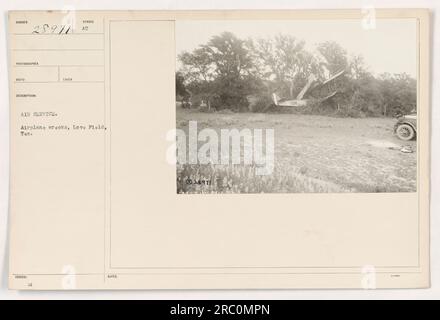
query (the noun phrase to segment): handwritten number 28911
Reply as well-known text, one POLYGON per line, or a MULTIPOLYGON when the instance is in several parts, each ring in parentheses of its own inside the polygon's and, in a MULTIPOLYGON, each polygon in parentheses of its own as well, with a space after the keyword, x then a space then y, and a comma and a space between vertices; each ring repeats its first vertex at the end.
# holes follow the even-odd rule
POLYGON ((54 25, 44 24, 42 25, 38 25, 34 26, 34 28, 32 32, 32 34, 65 34, 72 33, 72 27, 69 25, 54 25))

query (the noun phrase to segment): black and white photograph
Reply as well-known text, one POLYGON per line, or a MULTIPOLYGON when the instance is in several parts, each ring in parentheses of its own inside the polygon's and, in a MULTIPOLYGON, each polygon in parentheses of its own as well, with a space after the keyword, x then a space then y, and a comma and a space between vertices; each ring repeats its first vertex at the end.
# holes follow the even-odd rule
MULTIPOLYGON (((107 299, 122 298, 175 300, 161 305, 158 318, 276 317, 287 313, 269 300, 310 299, 426 299, 440 296, 438 235, 439 189, 439 102, 437 58, 440 2, 395 4, 346 1, 278 2, 265 3, 236 1, 150 4, 132 0, 109 7, 108 3, 94 7, 82 0, 65 7, 51 0, 38 7, 29 0, 1 2, 4 50, 0 55, 1 74, 0 157, 0 225, 4 231, 0 241, 0 299, 107 299), (202 305, 192 300, 214 301, 202 305)), ((150 319, 154 308, 145 312, 150 319)))
POLYGON ((385 19, 285 20, 176 21, 176 129, 177 193, 374 193, 417 192, 417 104, 418 52, 416 19, 385 19))

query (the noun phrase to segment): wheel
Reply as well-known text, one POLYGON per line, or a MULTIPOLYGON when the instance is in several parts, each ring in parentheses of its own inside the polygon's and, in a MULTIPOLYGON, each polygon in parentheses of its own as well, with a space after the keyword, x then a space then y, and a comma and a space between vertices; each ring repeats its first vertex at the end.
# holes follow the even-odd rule
POLYGON ((397 136, 402 140, 408 141, 414 138, 415 137, 415 133, 414 128, 407 124, 401 124, 397 126, 396 132, 397 136))

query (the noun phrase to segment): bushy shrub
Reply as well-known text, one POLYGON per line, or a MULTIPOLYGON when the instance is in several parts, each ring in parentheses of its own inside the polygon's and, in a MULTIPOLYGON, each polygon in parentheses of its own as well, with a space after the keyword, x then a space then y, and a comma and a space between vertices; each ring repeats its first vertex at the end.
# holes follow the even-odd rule
POLYGON ((249 111, 257 113, 266 111, 269 107, 273 105, 273 103, 272 98, 268 95, 252 95, 247 97, 248 103, 249 103, 248 107, 249 111))

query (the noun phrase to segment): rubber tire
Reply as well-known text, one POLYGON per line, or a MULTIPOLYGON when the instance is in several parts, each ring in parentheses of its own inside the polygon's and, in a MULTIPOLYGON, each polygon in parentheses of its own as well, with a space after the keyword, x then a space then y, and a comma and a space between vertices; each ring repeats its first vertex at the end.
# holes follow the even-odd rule
POLYGON ((396 130, 396 133, 399 139, 406 141, 412 140, 415 136, 415 131, 412 126, 411 126, 407 124, 402 124, 398 126, 396 130), (408 130, 409 134, 406 137, 401 135, 400 132, 401 129, 408 130))

